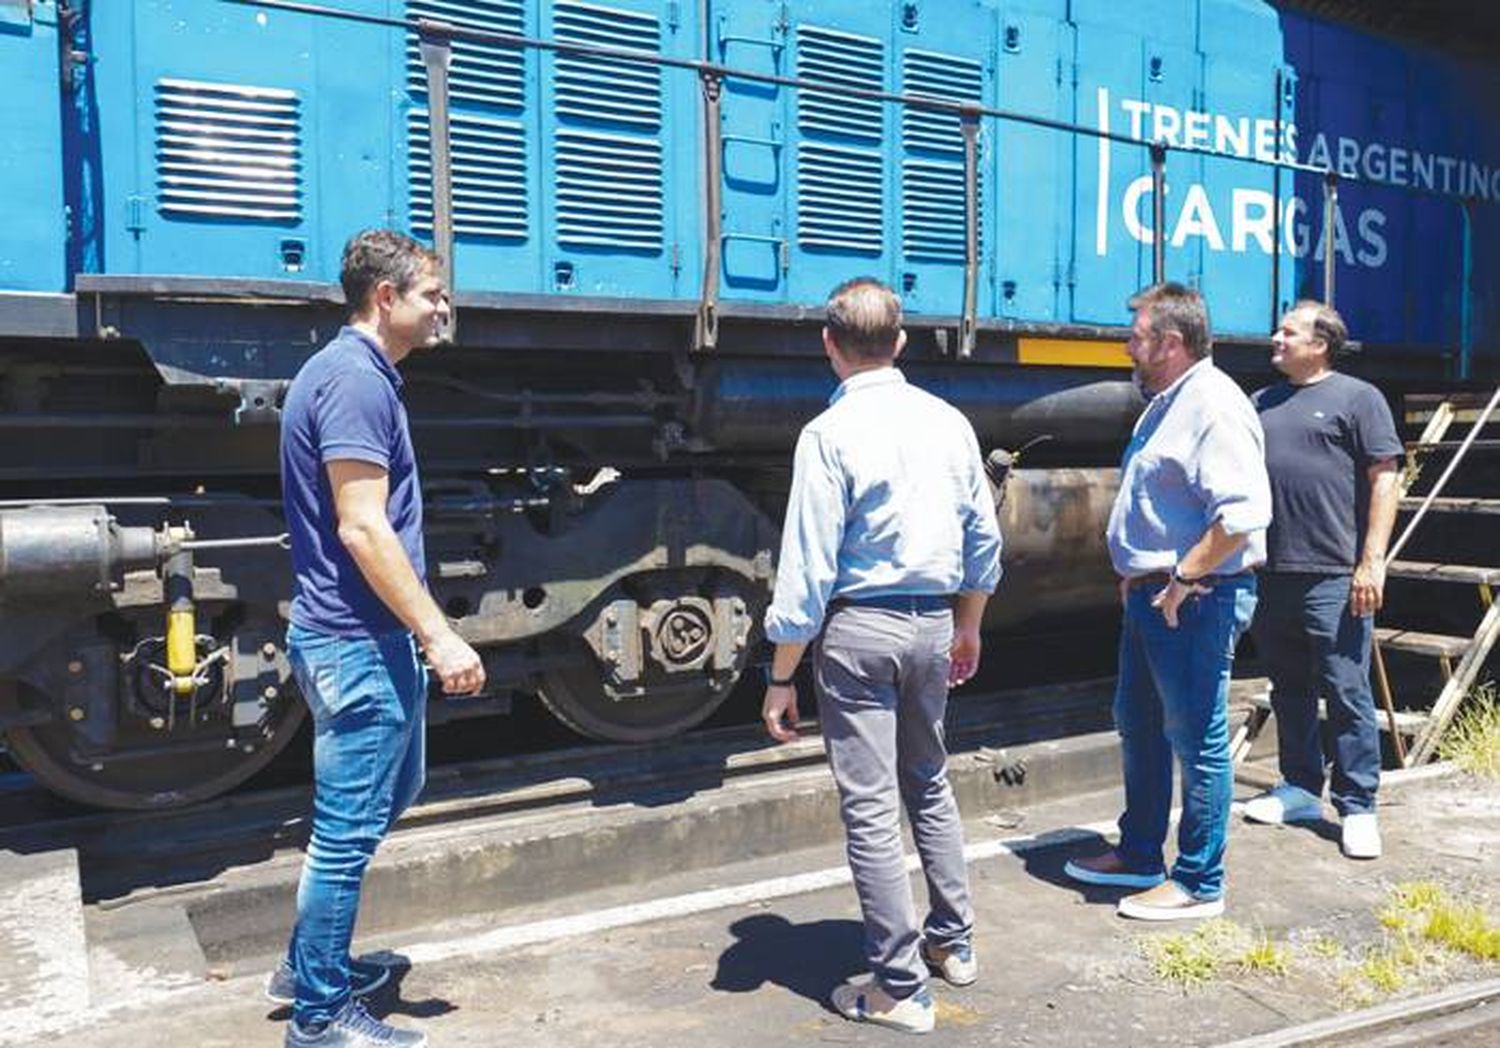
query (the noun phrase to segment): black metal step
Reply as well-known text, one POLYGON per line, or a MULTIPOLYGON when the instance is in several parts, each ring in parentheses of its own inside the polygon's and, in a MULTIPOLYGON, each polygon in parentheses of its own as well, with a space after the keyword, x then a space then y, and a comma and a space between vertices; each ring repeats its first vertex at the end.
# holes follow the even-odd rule
POLYGON ((1375 628, 1374 635, 1384 649, 1402 651, 1434 657, 1462 658, 1472 643, 1472 638, 1388 628, 1375 628))

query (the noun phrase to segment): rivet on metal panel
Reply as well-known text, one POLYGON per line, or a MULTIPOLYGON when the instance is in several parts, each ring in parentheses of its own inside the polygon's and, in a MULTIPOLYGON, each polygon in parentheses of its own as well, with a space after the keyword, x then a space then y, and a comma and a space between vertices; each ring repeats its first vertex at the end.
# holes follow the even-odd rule
POLYGON ((1162 82, 1164 78, 1164 64, 1163 59, 1159 56, 1151 56, 1149 63, 1149 79, 1153 82, 1162 82))
POLYGON ((920 25, 920 8, 918 3, 909 1, 902 4, 901 13, 901 23, 903 30, 910 32, 916 32, 920 25))
POLYGON ((1019 53, 1021 49, 1021 34, 1020 27, 1015 25, 1007 25, 1004 30, 1003 41, 1004 50, 1009 53, 1019 53))

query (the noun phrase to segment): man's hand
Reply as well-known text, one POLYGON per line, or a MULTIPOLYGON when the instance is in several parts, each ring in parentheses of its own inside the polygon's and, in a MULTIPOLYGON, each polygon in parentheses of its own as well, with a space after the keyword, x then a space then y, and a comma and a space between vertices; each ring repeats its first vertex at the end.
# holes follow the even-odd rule
POLYGON ((762 718, 768 733, 778 742, 784 743, 796 740, 798 736, 796 729, 798 721, 797 696, 796 685, 770 685, 766 689, 763 701, 762 718))
POLYGON ((977 624, 972 626, 956 626, 954 637, 950 651, 950 665, 948 684, 950 688, 964 684, 976 674, 979 665, 981 653, 981 637, 977 624))
POLYGON ((423 650, 432 669, 441 682, 444 693, 452 695, 465 695, 478 693, 485 684, 486 676, 481 659, 472 647, 450 628, 438 634, 432 641, 423 644, 423 650))
POLYGON ((1152 606, 1161 610, 1168 627, 1174 629, 1178 628, 1178 612, 1182 604, 1189 596, 1211 592, 1209 588, 1201 585, 1180 583, 1174 577, 1167 586, 1155 594, 1151 602, 1152 606))
POLYGON ((1383 603, 1383 588, 1386 576, 1384 560, 1362 561, 1354 569, 1351 587, 1350 604, 1352 614, 1359 617, 1369 616, 1379 611, 1383 603))

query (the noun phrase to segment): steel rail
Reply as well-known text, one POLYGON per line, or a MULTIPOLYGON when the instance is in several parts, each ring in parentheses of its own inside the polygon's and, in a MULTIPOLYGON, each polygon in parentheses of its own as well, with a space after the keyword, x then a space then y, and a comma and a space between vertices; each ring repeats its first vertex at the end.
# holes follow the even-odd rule
MULTIPOLYGON (((510 813, 529 814, 578 803, 652 798, 760 775, 816 766, 826 759, 815 721, 807 720, 798 741, 778 746, 769 742, 758 724, 694 732, 656 745, 600 744, 442 765, 430 769, 425 796, 402 817, 398 829, 415 829, 510 813)), ((138 901, 145 886, 162 884, 181 871, 222 863, 220 857, 301 847, 309 827, 310 787, 294 786, 229 795, 186 808, 158 811, 95 812, 21 823, 0 829, 0 847, 31 851, 40 848, 76 848, 100 897, 127 891, 138 901)), ((982 750, 1004 732, 1004 745, 1033 738, 1075 734, 1079 724, 1103 731, 1108 719, 1107 683, 1091 680, 1014 691, 993 689, 966 695, 951 705, 948 729, 952 751, 982 750)), ((25 811, 19 791, 6 798, 11 813, 25 811)))

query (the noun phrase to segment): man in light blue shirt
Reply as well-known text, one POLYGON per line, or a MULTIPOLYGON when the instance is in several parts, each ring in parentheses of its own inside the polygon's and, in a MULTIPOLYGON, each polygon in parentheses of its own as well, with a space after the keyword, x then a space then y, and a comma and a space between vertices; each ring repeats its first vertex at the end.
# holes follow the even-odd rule
POLYGON ((1263 561, 1272 503, 1264 460, 1264 438, 1255 410, 1239 387, 1213 364, 1207 309, 1198 291, 1168 282, 1146 289, 1128 303, 1135 314, 1129 347, 1137 381, 1149 398, 1124 455, 1120 486, 1106 534, 1124 605, 1114 717, 1121 736, 1126 808, 1119 821, 1120 844, 1102 855, 1067 862, 1066 873, 1084 883, 1147 889, 1120 900, 1119 914, 1149 921, 1212 916, 1223 911, 1224 850, 1233 785, 1226 704, 1234 646, 1253 616, 1256 599, 1254 567, 1263 561), (1173 755, 1183 770, 1177 858, 1168 879, 1162 859, 1172 795, 1173 755))
POLYGON ((779 742, 796 739, 797 695, 793 674, 808 644, 815 642, 813 668, 822 735, 840 795, 851 869, 862 909, 871 982, 838 986, 832 1003, 846 1017, 915 1032, 932 1030, 935 1010, 926 983, 927 968, 958 986, 977 978, 972 941, 973 925, 959 814, 947 776, 942 727, 948 688, 972 677, 980 661, 980 618, 1000 576, 998 524, 972 426, 954 407, 908 384, 893 364, 905 343, 900 303, 891 289, 863 277, 840 286, 830 298, 822 344, 840 383, 827 409, 804 428, 797 445, 774 596, 765 618, 766 635, 776 645, 763 706, 766 728, 779 742), (899 818, 905 804, 929 888, 929 915, 919 928, 904 859, 899 818))

